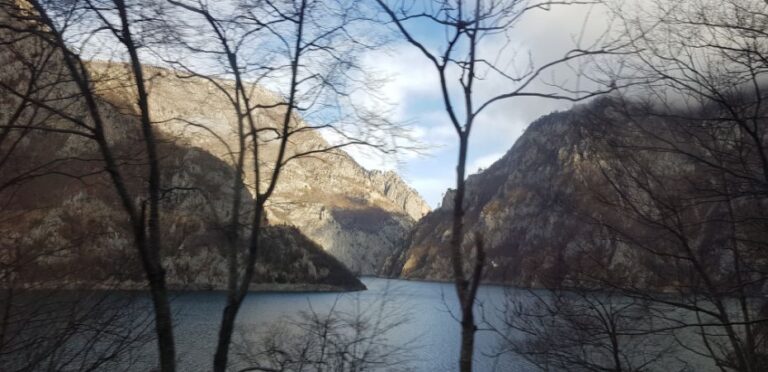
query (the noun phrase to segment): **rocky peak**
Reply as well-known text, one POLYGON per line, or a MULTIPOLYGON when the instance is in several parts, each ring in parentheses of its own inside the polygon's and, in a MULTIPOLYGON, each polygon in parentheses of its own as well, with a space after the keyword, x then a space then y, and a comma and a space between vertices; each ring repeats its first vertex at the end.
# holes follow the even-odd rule
POLYGON ((413 188, 406 184, 396 172, 389 170, 387 171, 373 170, 368 172, 368 177, 373 188, 377 188, 380 193, 388 199, 393 201, 409 216, 416 221, 420 219, 430 211, 430 207, 419 195, 413 188))

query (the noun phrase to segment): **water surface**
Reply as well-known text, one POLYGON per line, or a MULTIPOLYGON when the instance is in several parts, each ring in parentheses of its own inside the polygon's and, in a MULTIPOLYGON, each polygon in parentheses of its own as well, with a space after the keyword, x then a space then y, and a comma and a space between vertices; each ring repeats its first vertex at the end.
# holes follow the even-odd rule
MULTIPOLYGON (((259 334, 287 317, 298 317, 300 312, 312 310, 319 314, 326 314, 332 308, 336 311, 352 313, 358 308, 380 308, 382 300, 390 308, 407 317, 407 323, 390 331, 388 339, 392 344, 405 343, 413 352, 408 364, 415 371, 454 371, 458 362, 460 325, 454 318, 458 310, 453 285, 448 283, 420 282, 375 278, 362 278, 369 290, 343 294, 331 293, 252 293, 247 296, 239 314, 236 328, 241 330, 237 338, 256 338, 259 334)), ((192 371, 209 371, 215 344, 219 321, 225 298, 223 292, 185 292, 176 294, 172 304, 176 312, 176 334, 181 370, 192 371)), ((495 350, 495 337, 487 332, 479 332, 477 338, 477 371, 518 371, 529 370, 524 362, 510 356, 497 358, 486 355, 495 350)), ((478 297, 488 305, 500 305, 504 298, 504 288, 496 286, 482 286, 478 297)))

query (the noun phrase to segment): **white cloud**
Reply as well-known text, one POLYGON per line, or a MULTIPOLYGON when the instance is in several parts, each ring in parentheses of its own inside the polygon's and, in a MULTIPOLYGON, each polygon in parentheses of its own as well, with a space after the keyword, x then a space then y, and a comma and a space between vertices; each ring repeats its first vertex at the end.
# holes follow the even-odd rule
POLYGON ((401 121, 410 120, 406 111, 408 103, 413 103, 422 100, 433 100, 439 98, 439 81, 433 67, 420 52, 405 42, 400 42, 386 48, 370 51, 361 58, 361 64, 365 70, 385 80, 378 91, 384 101, 395 106, 394 119, 401 121))
MULTIPOLYGON (((432 206, 437 206, 447 188, 454 187, 453 173, 456 159, 457 137, 444 109, 437 73, 431 63, 415 48, 404 42, 400 42, 385 50, 370 51, 362 60, 365 70, 390 77, 381 87, 380 93, 385 101, 394 105, 392 115, 395 120, 412 123, 415 137, 424 144, 435 147, 429 151, 429 158, 405 155, 386 160, 377 155, 366 155, 351 151, 354 157, 367 168, 398 169, 432 206)), ((501 61, 501 67, 524 69, 528 63, 528 50, 536 66, 559 58, 581 38, 584 43, 602 33, 607 18, 598 11, 587 6, 554 7, 551 11, 538 11, 528 14, 509 35, 486 40, 481 48, 489 53, 484 58, 501 61), (588 24, 588 30, 581 36, 579 32, 583 24, 588 24), (504 64, 504 59, 512 60, 514 56, 514 63, 504 64), (589 14, 589 22, 583 22, 589 14)), ((511 100, 501 101, 491 106, 478 117, 471 136, 469 156, 470 173, 481 167, 485 168, 503 155, 524 131, 528 124, 540 116, 555 110, 568 108, 572 103, 536 98, 516 98, 511 100)), ((500 76, 489 73, 475 87, 477 102, 514 89, 514 83, 500 76)), ((573 88, 578 80, 570 68, 560 68, 553 74, 544 74, 545 79, 566 82, 573 88)), ((538 81, 531 85, 529 91, 550 91, 555 89, 538 81)), ((454 82, 458 75, 449 79, 454 82)))
POLYGON ((377 90, 361 94, 353 98, 356 103, 369 110, 388 111, 391 120, 402 123, 408 123, 410 131, 409 136, 413 138, 415 143, 406 144, 424 147, 421 152, 403 151, 393 154, 384 154, 368 147, 350 147, 345 149, 357 162, 367 169, 394 170, 402 169, 402 165, 424 156, 434 156, 455 143, 456 135, 443 110, 423 110, 421 106, 423 102, 440 102, 439 80, 433 67, 420 52, 405 42, 400 42, 386 48, 369 51, 360 58, 363 69, 382 81, 377 90))

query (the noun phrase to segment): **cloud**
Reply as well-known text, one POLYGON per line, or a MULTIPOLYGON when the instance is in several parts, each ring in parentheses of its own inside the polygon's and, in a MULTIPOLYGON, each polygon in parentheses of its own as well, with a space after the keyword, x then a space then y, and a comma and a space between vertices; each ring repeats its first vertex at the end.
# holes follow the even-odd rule
POLYGON ((382 49, 372 50, 363 55, 360 62, 366 72, 380 80, 376 90, 354 97, 355 103, 369 110, 388 111, 391 120, 401 123, 407 123, 414 142, 406 145, 425 147, 420 151, 400 151, 394 154, 385 154, 367 147, 350 147, 345 150, 360 164, 367 169, 394 170, 402 170, 402 166, 416 159, 426 156, 434 156, 452 145, 456 138, 455 132, 442 108, 440 99, 439 80, 433 67, 420 52, 405 42, 399 42, 382 49), (425 102, 437 107, 424 107, 425 102))
POLYGON ((370 73, 378 76, 384 80, 378 90, 379 95, 386 102, 395 106, 394 119, 401 121, 412 119, 407 112, 420 102, 439 99, 439 81, 434 68, 419 51, 406 42, 399 42, 388 47, 370 51, 361 58, 363 69, 370 73))
MULTIPOLYGON (((429 60, 416 48, 405 42, 398 42, 387 49, 368 52, 362 59, 364 69, 390 78, 380 86, 379 95, 392 106, 393 119, 411 124, 416 138, 422 143, 430 146, 427 157, 401 154, 386 161, 378 155, 351 153, 366 168, 396 169, 434 207, 439 203, 446 189, 454 186, 454 176, 457 153, 457 137, 444 108, 437 72, 429 60)), ((561 57, 580 40, 585 43, 601 34, 607 24, 607 18, 598 9, 587 6, 555 6, 549 11, 530 12, 509 34, 487 39, 480 45, 486 59, 501 61, 499 66, 509 72, 524 70, 528 65, 529 55, 536 66, 561 57), (588 27, 582 35, 579 31, 585 23, 588 27)), ((468 164, 470 173, 481 167, 485 168, 503 155, 523 133, 528 124, 540 116, 555 110, 567 109, 571 102, 532 98, 516 98, 497 102, 478 116, 471 135, 468 164)), ((514 83, 498 74, 487 70, 474 89, 478 102, 514 89, 514 83)), ((571 88, 582 85, 572 69, 564 67, 543 75, 544 81, 564 83, 571 88)), ((529 91, 551 92, 556 89, 539 80, 529 87, 529 91)), ((418 34, 431 42, 431 36, 418 34)), ((453 82, 459 78, 456 74, 449 79, 453 82)))

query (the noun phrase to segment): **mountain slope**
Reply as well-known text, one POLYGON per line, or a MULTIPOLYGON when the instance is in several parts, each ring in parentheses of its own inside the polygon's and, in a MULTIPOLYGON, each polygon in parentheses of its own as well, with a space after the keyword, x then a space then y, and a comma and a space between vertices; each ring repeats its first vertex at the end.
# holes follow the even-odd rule
MULTIPOLYGON (((605 98, 566 111, 549 114, 535 121, 503 157, 483 172, 468 177, 463 251, 468 263, 474 261, 471 237, 477 232, 483 237, 487 256, 484 277, 485 281, 535 287, 617 285, 664 290, 672 288, 688 291, 701 285, 700 272, 706 272, 710 282, 730 286, 741 278, 733 273, 734 260, 762 263, 765 211, 761 204, 765 194, 761 159, 754 143, 746 140, 733 140, 733 122, 698 119, 724 116, 717 107, 700 107, 691 112, 657 111, 641 104, 605 98), (738 257, 734 252, 733 244, 738 244, 738 257)), ((420 220, 414 229, 405 248, 391 257, 384 268, 385 274, 416 279, 449 280, 453 276, 448 249, 451 228, 453 192, 448 190, 441 206, 420 220)))
MULTIPOLYGON (((343 151, 336 150, 293 160, 284 166, 275 192, 267 205, 267 217, 270 223, 294 225, 354 271, 363 274, 375 274, 393 250, 403 244, 403 238, 418 219, 430 210, 425 201, 393 172, 367 171, 343 151), (353 215, 356 223, 348 223, 353 215)), ((152 76, 150 87, 150 103, 154 120, 163 124, 157 126, 168 138, 199 148, 232 165, 231 149, 236 148, 236 117, 225 95, 220 92, 210 80, 203 78, 177 77, 174 71, 149 67, 146 74, 152 76)), ((91 71, 99 82, 97 86, 102 96, 115 101, 116 106, 132 100, 133 92, 124 87, 129 86, 126 66, 119 64, 91 63, 91 71)), ((305 130, 295 133, 287 150, 288 155, 325 148, 329 145, 317 131, 305 130)), ((257 117, 261 128, 276 128, 280 118, 280 107, 260 113, 257 117)), ((265 90, 254 87, 254 99, 266 105, 278 102, 279 98, 265 90)), ((277 142, 268 142, 260 148, 260 156, 268 161, 276 158, 277 142)), ((252 185, 256 182, 252 172, 246 172, 246 184, 252 185)), ((262 166, 262 180, 269 179, 271 168, 262 166)), ((245 169, 253 169, 253 159, 249 155, 246 159, 245 169)), ((305 125, 297 116, 292 125, 299 128, 305 125)), ((218 81, 225 86, 232 82, 218 81)))
MULTIPOLYGON (((577 130, 569 125, 572 113, 552 113, 534 122, 502 158, 480 173, 468 176, 467 183, 465 226, 468 232, 479 232, 484 236, 489 260, 485 270, 486 280, 494 282, 509 282, 521 284, 536 284, 544 272, 556 270, 558 256, 551 253, 561 252, 578 228, 555 206, 560 194, 572 191, 579 177, 577 169, 583 144, 578 140, 577 130)), ((385 270, 390 274, 410 278, 447 280, 452 277, 448 247, 451 227, 453 191, 448 190, 440 207, 427 215, 416 225, 407 248, 391 259, 385 270)), ((464 248, 468 257, 473 255, 469 241, 465 239, 464 248)))
MULTIPOLYGON (((4 211, 0 219, 0 259, 5 266, 19 268, 11 275, 3 275, 4 285, 34 286, 45 281, 56 281, 57 285, 72 286, 84 283, 126 287, 143 282, 125 217, 95 145, 68 117, 81 118, 89 125, 85 107, 58 54, 38 35, 15 37, 10 28, 0 31, 7 42, 0 49, 2 88, 0 92, 0 201, 4 211), (28 91, 30 99, 20 99, 28 91)), ((268 223, 277 226, 268 230, 259 280, 272 284, 320 284, 329 288, 359 289, 361 285, 344 266, 322 252, 316 243, 357 272, 371 273, 396 246, 414 222, 426 209, 426 203, 396 176, 366 171, 341 150, 289 163, 267 212, 268 223), (380 219, 348 219, 352 215, 381 217, 388 224, 386 229, 375 228, 380 219), (282 262, 288 256, 293 262, 282 262)), ((206 79, 178 79, 172 71, 147 67, 151 111, 158 137, 164 191, 162 220, 163 259, 169 274, 168 281, 173 287, 223 288, 226 277, 222 230, 231 206, 233 169, 228 147, 233 147, 235 119, 224 99, 206 79), (191 124, 206 124, 208 131, 191 124)), ((134 106, 135 99, 123 64, 89 63, 88 68, 93 76, 108 138, 131 191, 140 201, 146 170, 139 123, 134 106)), ((303 130, 289 149, 289 154, 326 145, 319 133, 303 130)), ((265 112, 260 125, 275 126, 274 119, 280 112, 265 112)), ((262 90, 257 97, 267 103, 279 99, 262 90)), ((4 6, 0 11, 0 20, 8 22, 7 12, 19 12, 4 6)), ((248 179, 243 186, 248 204, 253 180, 248 179)), ((274 144, 263 147, 265 157, 275 152, 274 144)))
MULTIPOLYGON (((599 100, 587 105, 578 106, 568 111, 548 114, 533 122, 507 153, 486 170, 468 177, 467 184, 465 226, 468 237, 477 232, 483 237, 488 257, 484 271, 484 281, 536 287, 562 285, 566 280, 597 272, 623 276, 625 280, 643 286, 658 286, 648 281, 656 280, 641 269, 640 263, 648 263, 648 258, 622 244, 615 244, 601 234, 605 233, 599 222, 607 219, 620 220, 625 217, 608 208, 604 198, 612 192, 601 171, 610 167, 611 156, 601 149, 605 136, 620 135, 621 117, 610 113, 610 100, 599 100)), ((391 257, 384 268, 385 274, 416 279, 448 280, 453 277, 448 248, 451 227, 453 192, 448 190, 441 206, 420 220, 414 229, 407 247, 391 257)), ((471 242, 466 236, 462 247, 469 262, 475 258, 471 242)), ((674 171, 686 168, 682 160, 674 159, 665 165, 674 171)), ((629 230, 642 231, 636 226, 628 226, 629 230)))

